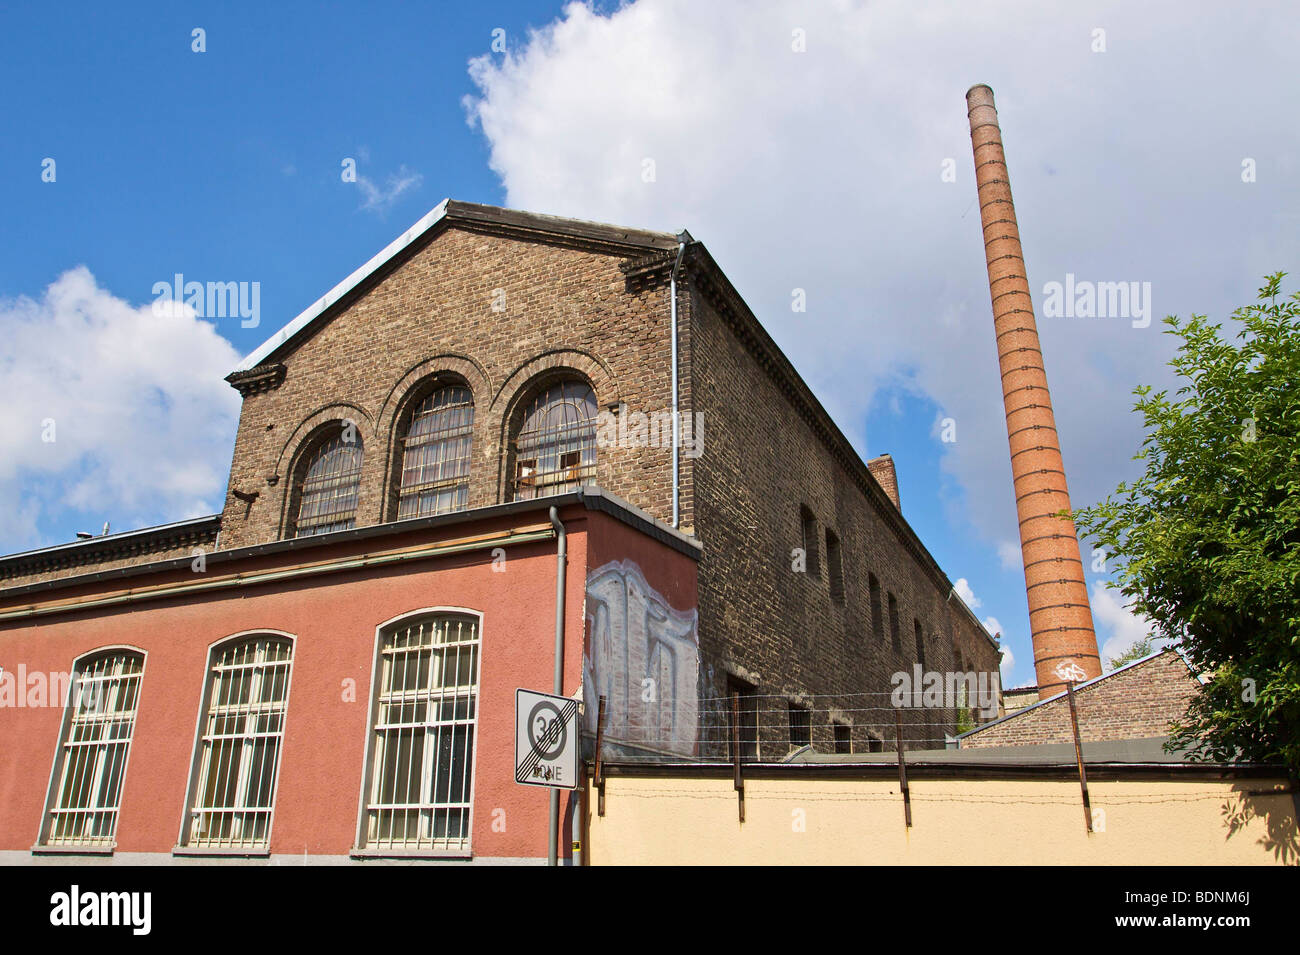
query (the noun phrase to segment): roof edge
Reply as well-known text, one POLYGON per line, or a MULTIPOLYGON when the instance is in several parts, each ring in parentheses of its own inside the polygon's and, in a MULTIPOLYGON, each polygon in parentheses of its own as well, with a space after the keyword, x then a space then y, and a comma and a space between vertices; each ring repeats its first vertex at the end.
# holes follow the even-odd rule
POLYGON ((583 240, 616 246, 668 250, 676 247, 677 237, 670 233, 628 228, 585 220, 517 210, 444 198, 438 205, 246 356, 231 375, 248 372, 264 362, 335 305, 358 288, 400 254, 441 224, 453 222, 583 240))

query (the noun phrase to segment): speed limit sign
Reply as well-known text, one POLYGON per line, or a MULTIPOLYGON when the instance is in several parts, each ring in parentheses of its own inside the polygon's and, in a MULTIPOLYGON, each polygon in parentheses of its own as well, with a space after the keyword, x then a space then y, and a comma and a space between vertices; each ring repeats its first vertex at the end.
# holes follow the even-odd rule
POLYGON ((570 789, 576 788, 578 779, 577 700, 523 689, 516 689, 516 734, 515 755, 516 781, 521 784, 570 789))

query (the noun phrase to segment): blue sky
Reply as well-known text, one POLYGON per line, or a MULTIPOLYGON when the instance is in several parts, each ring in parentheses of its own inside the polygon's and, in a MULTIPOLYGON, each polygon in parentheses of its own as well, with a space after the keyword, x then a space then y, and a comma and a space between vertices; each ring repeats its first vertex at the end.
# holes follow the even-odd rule
MULTIPOLYGON (((1251 299, 1264 273, 1290 266, 1300 251, 1292 64, 1298 26, 1281 3, 1225 11, 1212 4, 1091 2, 1052 12, 1032 2, 823 4, 642 0, 626 6, 547 3, 413 4, 67 4, 0 11, 1 202, 6 226, 0 263, 0 382, 10 412, 0 420, 0 553, 63 542, 80 530, 125 529, 216 511, 223 497, 238 398, 221 379, 236 362, 445 197, 693 234, 705 243, 864 457, 890 451, 898 465, 904 513, 953 580, 964 579, 977 614, 1002 630, 1015 659, 1011 682, 1032 680, 1026 612, 963 94, 973 82, 989 82, 997 93, 1031 281, 1041 313, 1044 282, 1066 278, 1151 282, 1155 320, 1039 320, 1075 504, 1090 503, 1130 475, 1141 434, 1129 409, 1134 384, 1168 382, 1160 315, 1198 311, 1220 316, 1251 299), (182 273, 188 280, 259 283, 260 326, 244 329, 237 318, 166 320, 150 315, 154 284, 182 273), (936 423, 954 418, 959 440, 943 444, 936 423), (794 289, 806 292, 807 312, 790 309, 794 289), (358 182, 341 179, 345 159, 354 159, 358 182), (205 52, 193 51, 193 29, 204 30, 205 52), (44 160, 54 159, 55 181, 42 181, 44 160)), ((1116 652, 1144 627, 1097 586, 1092 593, 1101 641, 1116 652)))

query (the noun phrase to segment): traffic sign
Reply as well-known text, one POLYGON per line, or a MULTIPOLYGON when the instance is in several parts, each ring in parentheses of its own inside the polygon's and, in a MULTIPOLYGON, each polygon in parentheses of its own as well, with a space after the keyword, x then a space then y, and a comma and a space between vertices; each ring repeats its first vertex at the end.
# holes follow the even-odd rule
POLYGON ((577 725, 578 701, 570 698, 521 689, 516 690, 516 732, 515 755, 516 779, 517 783, 557 788, 574 789, 578 781, 578 738, 577 725))

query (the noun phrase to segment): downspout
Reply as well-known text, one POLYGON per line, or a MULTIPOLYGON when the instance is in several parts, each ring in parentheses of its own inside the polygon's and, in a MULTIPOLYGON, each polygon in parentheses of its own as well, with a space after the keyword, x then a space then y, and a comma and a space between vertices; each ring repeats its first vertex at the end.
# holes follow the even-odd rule
MULTIPOLYGON (((549 510, 550 521, 556 532, 557 544, 556 611, 554 657, 553 692, 556 696, 563 695, 564 620, 567 552, 567 542, 565 528, 559 518, 557 508, 553 506, 549 510)), ((548 837, 548 866, 558 866, 558 835, 560 796, 558 788, 551 787, 550 792, 548 837)))
POLYGON ((672 442, 672 528, 678 528, 680 516, 680 476, 679 471, 680 437, 681 432, 679 406, 678 361, 677 277, 686 246, 685 236, 689 235, 684 230, 679 235, 679 246, 670 279, 671 367, 671 398, 673 431, 672 442))

